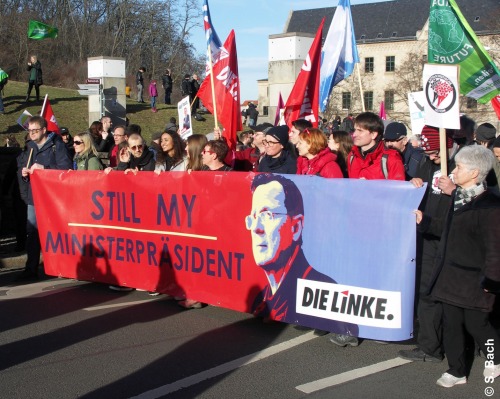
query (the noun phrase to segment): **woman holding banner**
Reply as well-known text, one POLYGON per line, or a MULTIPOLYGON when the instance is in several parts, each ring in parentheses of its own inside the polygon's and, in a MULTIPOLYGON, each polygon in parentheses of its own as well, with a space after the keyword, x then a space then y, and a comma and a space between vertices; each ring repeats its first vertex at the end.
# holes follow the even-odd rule
POLYGON ((306 175, 316 175, 327 178, 343 178, 342 172, 336 161, 336 155, 330 151, 327 144, 327 140, 325 134, 321 130, 313 128, 306 128, 299 135, 299 140, 297 144, 297 148, 299 155, 297 159, 297 174, 306 175))
POLYGON ((160 140, 160 144, 162 151, 157 154, 155 169, 154 171, 158 174, 164 171, 186 171, 185 146, 179 134, 170 131, 166 131, 162 133, 160 140))
POLYGON ((99 158, 98 159, 98 154, 91 137, 89 133, 84 132, 76 135, 73 140, 73 146, 75 151, 74 166, 74 170, 103 170, 103 166, 99 158))

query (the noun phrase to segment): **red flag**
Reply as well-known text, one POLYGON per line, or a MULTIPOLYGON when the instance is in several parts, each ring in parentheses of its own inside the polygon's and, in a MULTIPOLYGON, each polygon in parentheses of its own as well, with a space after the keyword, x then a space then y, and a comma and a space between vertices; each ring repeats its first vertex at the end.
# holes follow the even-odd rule
POLYGON ((46 120, 47 126, 47 131, 52 132, 56 132, 54 133, 60 134, 60 132, 58 124, 51 106, 48 97, 48 95, 46 95, 42 109, 41 116, 46 120))
MULTIPOLYGON (((238 73, 237 55, 234 30, 232 30, 226 40, 221 50, 221 54, 219 60, 213 67, 215 96, 216 100, 217 116, 224 128, 222 133, 231 149, 235 149, 237 140, 237 131, 242 130, 241 114, 240 109, 240 87, 238 73)), ((197 94, 209 112, 213 113, 213 103, 210 76, 208 75, 201 85, 197 94)))
POLYGON ((379 116, 382 120, 386 120, 387 119, 387 115, 386 114, 384 101, 381 101, 380 106, 379 116))
POLYGON ((497 115, 498 120, 500 120, 500 95, 498 95, 492 99, 491 102, 492 105, 497 115))
POLYGON ((284 112, 286 124, 290 127, 293 121, 297 119, 306 119, 310 121, 314 127, 318 126, 319 91, 322 31, 325 19, 323 18, 305 61, 295 83, 286 103, 284 112))
POLYGON ((284 110, 284 102, 280 91, 279 95, 277 108, 276 110, 275 121, 274 125, 276 126, 280 125, 280 121, 281 122, 284 110))

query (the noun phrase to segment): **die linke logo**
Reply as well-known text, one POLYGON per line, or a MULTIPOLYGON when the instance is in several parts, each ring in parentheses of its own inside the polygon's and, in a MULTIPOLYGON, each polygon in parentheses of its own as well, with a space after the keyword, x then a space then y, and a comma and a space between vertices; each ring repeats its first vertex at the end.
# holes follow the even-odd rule
POLYGON ((401 328, 401 292, 385 291, 335 284, 299 279, 297 283, 297 296, 296 301, 298 313, 335 320, 376 327, 391 328, 401 328))
POLYGON ((457 90, 452 81, 445 76, 440 74, 435 74, 429 78, 425 89, 426 99, 431 108, 437 113, 445 113, 452 109, 457 100, 457 90))

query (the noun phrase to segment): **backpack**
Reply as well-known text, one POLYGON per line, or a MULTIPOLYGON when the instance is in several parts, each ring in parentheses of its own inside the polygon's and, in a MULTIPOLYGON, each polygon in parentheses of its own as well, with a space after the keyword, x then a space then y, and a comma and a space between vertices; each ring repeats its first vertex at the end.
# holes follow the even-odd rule
MULTIPOLYGON (((387 169, 388 154, 383 154, 381 160, 381 167, 384 178, 384 179, 388 179, 388 167, 387 169)), ((354 160, 354 155, 351 155, 349 161, 352 166, 353 158, 354 160)))
MULTIPOLYGON (((85 163, 85 170, 88 170, 88 165, 90 157, 91 158, 97 158, 99 162, 103 168, 104 170, 105 168, 105 167, 102 162, 100 158, 96 156, 92 152, 87 158, 86 156, 85 163)), ((54 147, 55 149, 55 144, 54 147)))

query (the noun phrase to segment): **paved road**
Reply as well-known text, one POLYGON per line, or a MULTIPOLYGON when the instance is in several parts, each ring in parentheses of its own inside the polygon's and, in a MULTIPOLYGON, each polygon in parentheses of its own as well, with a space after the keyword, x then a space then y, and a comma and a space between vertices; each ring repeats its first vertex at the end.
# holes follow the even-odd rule
POLYGON ((486 398, 485 388, 489 386, 499 391, 492 396, 500 398, 500 384, 486 385, 482 377, 483 359, 475 358, 469 384, 448 389, 437 387, 434 382, 446 368, 446 364, 407 363, 396 357, 397 351, 410 345, 396 344, 382 345, 366 340, 357 348, 339 348, 330 343, 327 336, 317 337, 313 333, 279 323, 265 323, 248 315, 211 306, 196 310, 184 310, 163 296, 151 297, 144 292, 117 293, 102 285, 63 279, 48 279, 32 284, 16 286, 11 284, 18 270, 0 271, 0 398, 19 398, 218 398, 357 398, 486 398))

